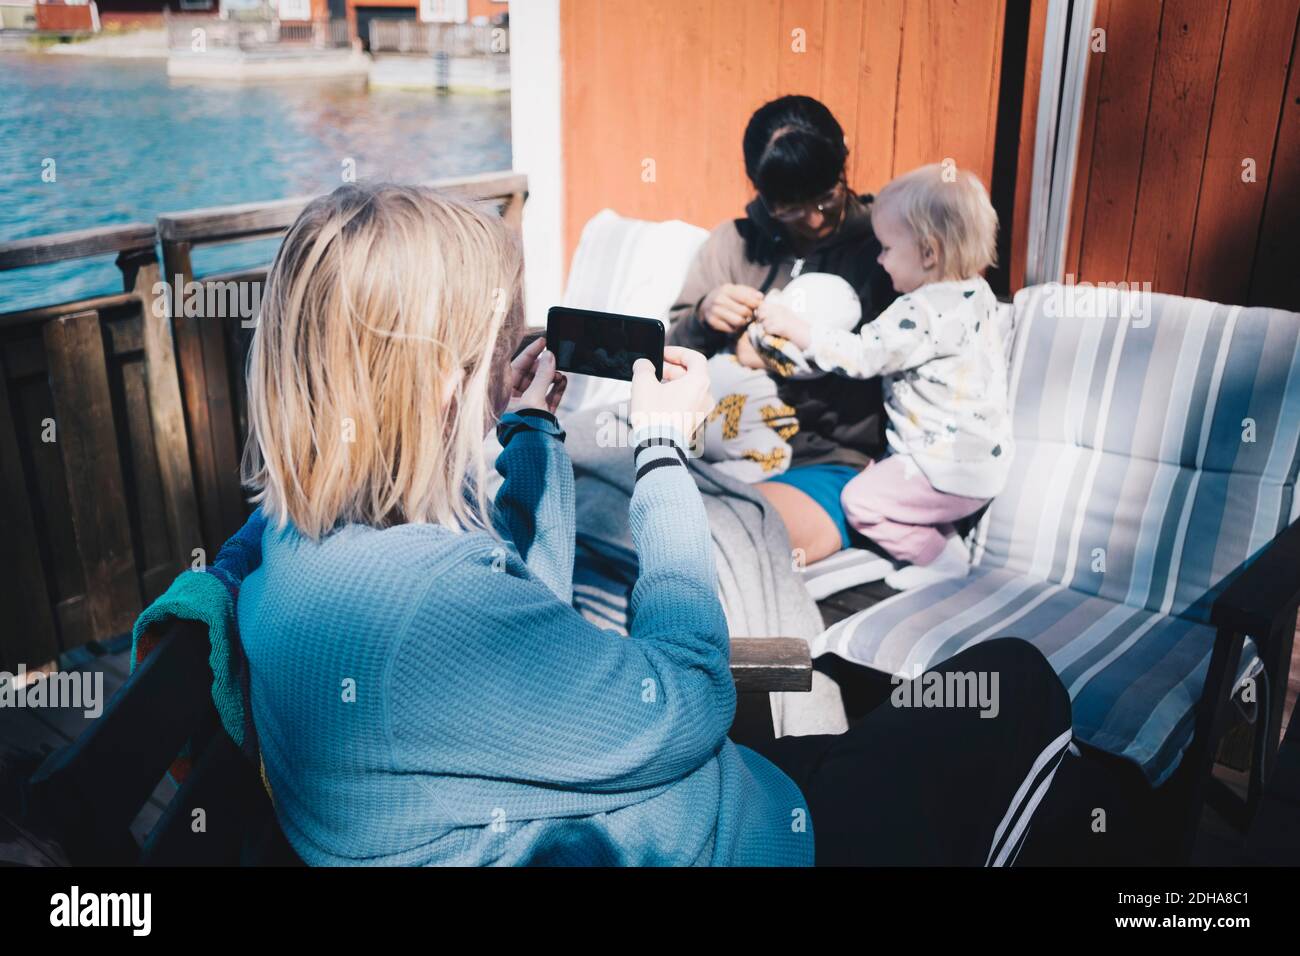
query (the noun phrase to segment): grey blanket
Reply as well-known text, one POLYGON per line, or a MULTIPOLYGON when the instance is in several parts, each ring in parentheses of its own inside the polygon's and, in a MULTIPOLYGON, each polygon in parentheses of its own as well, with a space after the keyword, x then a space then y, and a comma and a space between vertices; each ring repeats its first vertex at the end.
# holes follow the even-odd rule
MULTIPOLYGON (((714 544, 720 597, 732 637, 799 637, 811 640, 824 629, 818 608, 802 583, 783 522, 757 490, 722 473, 700 459, 691 459, 689 467, 703 496, 714 544)), ((566 444, 575 468, 578 554, 574 580, 574 604, 590 621, 626 634, 628 596, 636 575, 636 561, 630 536, 628 506, 634 483, 633 455, 623 439, 629 431, 617 405, 565 414, 566 444)), ((771 694, 776 734, 842 733, 848 726, 837 687, 821 674, 815 674, 813 694, 771 694)))

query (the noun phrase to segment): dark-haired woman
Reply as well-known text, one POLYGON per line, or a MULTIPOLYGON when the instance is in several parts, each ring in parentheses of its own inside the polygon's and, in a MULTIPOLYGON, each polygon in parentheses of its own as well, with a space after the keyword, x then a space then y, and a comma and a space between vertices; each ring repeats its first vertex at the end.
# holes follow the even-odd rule
MULTIPOLYGON (((718 225, 697 255, 671 313, 670 341, 711 355, 735 341, 738 358, 749 367, 763 367, 742 332, 769 290, 782 288, 801 272, 833 273, 847 280, 861 298, 863 323, 873 320, 895 297, 890 281, 876 261, 881 248, 871 229, 870 196, 854 194, 845 176, 848 151, 840 124, 823 104, 807 96, 786 96, 763 105, 750 119, 742 141, 746 172, 758 195, 746 208, 744 217, 718 225)), ((792 465, 782 476, 757 485, 784 520, 794 547, 811 563, 848 546, 851 532, 839 503, 841 488, 884 450, 884 414, 878 380, 851 380, 834 375, 810 380, 776 379, 781 400, 793 408, 800 428, 791 440, 792 465)))

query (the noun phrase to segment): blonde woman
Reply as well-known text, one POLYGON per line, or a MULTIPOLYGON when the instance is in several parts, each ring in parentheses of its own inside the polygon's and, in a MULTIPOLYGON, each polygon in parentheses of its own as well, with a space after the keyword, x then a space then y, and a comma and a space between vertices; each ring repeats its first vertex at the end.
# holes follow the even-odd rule
MULTIPOLYGON (((504 226, 489 213, 416 187, 348 185, 310 204, 290 230, 270 273, 248 366, 250 434, 244 474, 260 507, 262 563, 238 591, 238 623, 249 663, 253 719, 280 823, 297 854, 311 864, 809 864, 815 859, 812 817, 831 833, 857 828, 841 849, 864 861, 873 836, 886 828, 865 809, 866 758, 856 755, 849 811, 811 809, 799 787, 771 761, 727 739, 735 705, 726 623, 718 600, 711 542, 700 494, 683 461, 684 433, 711 409, 706 360, 688 349, 666 349, 662 383, 644 359, 636 368, 631 403, 636 484, 628 514, 639 561, 630 638, 616 637, 589 624, 570 605, 574 534, 573 474, 553 411, 565 384, 540 340, 508 362, 505 329, 519 289, 519 255, 504 226), (483 439, 493 422, 503 448, 495 464, 504 481, 493 504, 484 499, 483 439)), ((987 780, 998 757, 956 772, 987 780)), ((800 740, 832 751, 846 736, 800 740)), ((950 848, 982 862, 989 846, 950 848)), ((1012 746, 1007 759, 1019 766, 1025 748, 1012 746)))

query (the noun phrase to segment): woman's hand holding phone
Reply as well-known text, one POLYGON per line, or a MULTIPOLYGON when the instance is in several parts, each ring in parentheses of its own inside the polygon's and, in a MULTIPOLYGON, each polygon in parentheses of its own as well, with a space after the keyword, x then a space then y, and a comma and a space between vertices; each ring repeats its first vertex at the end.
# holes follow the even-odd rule
POLYGON ((515 412, 525 409, 543 410, 554 414, 567 386, 567 377, 556 369, 556 358, 553 352, 547 349, 545 337, 538 337, 519 353, 510 363, 511 397, 506 411, 515 412))
POLYGON ((682 347, 666 346, 664 350, 663 381, 657 379, 653 363, 646 359, 640 359, 634 364, 629 419, 633 431, 648 427, 655 431, 677 431, 684 442, 689 443, 694 433, 713 409, 715 403, 711 391, 707 359, 699 352, 682 347))

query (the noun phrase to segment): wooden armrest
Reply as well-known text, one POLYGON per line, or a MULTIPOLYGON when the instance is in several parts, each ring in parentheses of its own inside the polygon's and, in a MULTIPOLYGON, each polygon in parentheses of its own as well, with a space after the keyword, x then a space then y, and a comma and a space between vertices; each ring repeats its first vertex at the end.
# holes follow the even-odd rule
POLYGON ((1279 533, 1249 564, 1237 569, 1226 586, 1214 599, 1211 611, 1211 621, 1219 628, 1258 639, 1268 639, 1282 615, 1294 613, 1300 601, 1300 519, 1279 533))
POLYGON ((802 639, 773 637, 769 638, 732 638, 731 643, 731 671, 738 692, 788 691, 807 692, 811 690, 813 669, 808 642, 802 639))
POLYGON ((48 756, 28 782, 28 800, 34 822, 55 834, 72 859, 96 864, 132 862, 140 853, 128 829, 187 740, 215 713, 211 695, 210 650, 207 627, 194 621, 173 621, 156 646, 112 697, 101 714, 76 741, 48 756))

